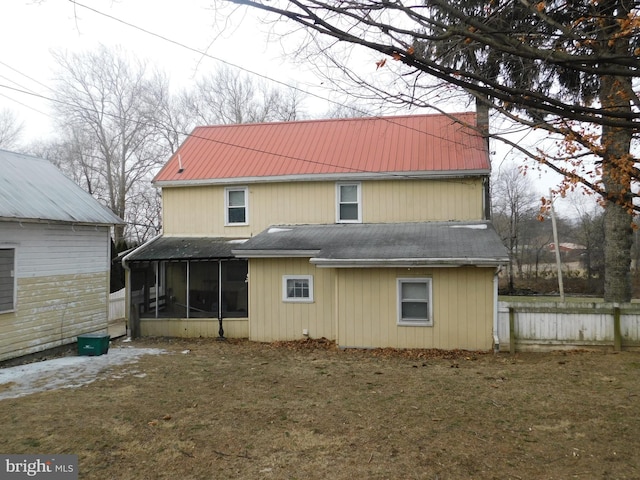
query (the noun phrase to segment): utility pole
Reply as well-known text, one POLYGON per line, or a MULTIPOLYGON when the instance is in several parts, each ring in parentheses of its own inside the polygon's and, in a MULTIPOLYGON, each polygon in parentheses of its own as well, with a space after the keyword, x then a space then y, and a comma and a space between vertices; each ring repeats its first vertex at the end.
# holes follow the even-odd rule
POLYGON ((554 242, 554 246, 556 261, 558 279, 558 283, 561 303, 565 301, 562 273, 560 250, 558 239, 556 220, 553 204, 554 200, 551 190, 549 192, 551 204, 551 210, 552 226, 554 242))

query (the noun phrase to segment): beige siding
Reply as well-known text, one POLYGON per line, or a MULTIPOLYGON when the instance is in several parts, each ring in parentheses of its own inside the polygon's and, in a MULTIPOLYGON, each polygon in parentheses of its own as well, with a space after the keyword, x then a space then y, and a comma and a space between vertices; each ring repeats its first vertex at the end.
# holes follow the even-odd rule
POLYGON ((492 344, 493 308, 493 268, 393 269, 332 269, 316 268, 305 259, 251 259, 250 264, 250 339, 260 341, 290 340, 303 338, 302 329, 308 329, 310 337, 323 337, 336 340, 341 347, 375 348, 379 347, 489 350, 492 344), (434 325, 430 327, 397 326, 397 303, 396 288, 397 278, 430 277, 433 283, 433 307, 434 325), (282 302, 282 276, 291 274, 314 275, 314 304, 282 302))
POLYGON ((304 338, 302 329, 307 329, 309 337, 335 339, 335 332, 333 314, 333 306, 335 269, 319 269, 310 264, 308 259, 297 259, 251 259, 249 263, 250 293, 250 340, 267 342, 279 340, 291 340, 304 338), (282 301, 282 275, 313 275, 314 285, 314 303, 291 303, 282 301))
POLYGON ((483 350, 490 349, 492 344, 493 304, 492 269, 468 268, 443 268, 439 269, 348 269, 338 270, 338 344, 343 347, 373 347, 458 349, 483 350), (397 278, 415 277, 432 277, 433 293, 433 327, 398 326, 396 288, 397 278))
MULTIPOLYGON (((288 183, 269 183, 249 185, 249 226, 224 226, 224 186, 176 187, 163 189, 164 219, 164 232, 168 235, 203 236, 213 235, 246 237, 257 234, 272 224, 330 224, 336 221, 336 182, 292 182, 288 183)), ((462 220, 481 220, 483 215, 483 193, 481 180, 448 179, 444 180, 387 180, 362 182, 362 208, 363 222, 368 223, 462 220)))
POLYGON ((108 289, 109 275, 105 272, 100 273, 23 278, 18 278, 17 310, 11 313, 0 314, 0 361, 75 342, 77 335, 89 333, 106 333, 108 321, 108 289))
POLYGON ((471 220, 481 220, 483 216, 483 189, 481 180, 450 179, 435 181, 400 180, 394 181, 366 182, 362 185, 363 221, 367 223, 410 222, 428 221, 471 220))
MULTIPOLYGON (((207 338, 219 337, 219 323, 217 319, 150 319, 144 318, 140 320, 140 326, 141 336, 164 336, 173 337, 196 338, 202 337, 207 338)), ((223 319, 224 338, 249 338, 248 318, 233 319, 223 319)))

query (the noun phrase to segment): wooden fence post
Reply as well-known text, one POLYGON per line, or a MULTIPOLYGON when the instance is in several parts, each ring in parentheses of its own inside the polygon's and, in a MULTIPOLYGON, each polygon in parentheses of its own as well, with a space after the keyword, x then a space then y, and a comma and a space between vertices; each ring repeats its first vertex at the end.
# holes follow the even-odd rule
POLYGON ((620 319, 621 313, 619 307, 615 306, 613 314, 614 344, 614 351, 621 351, 622 349, 621 322, 621 317, 620 319))
POLYGON ((515 338, 516 340, 515 331, 515 311, 513 307, 509 307, 509 337, 510 353, 513 354, 515 353, 515 338))

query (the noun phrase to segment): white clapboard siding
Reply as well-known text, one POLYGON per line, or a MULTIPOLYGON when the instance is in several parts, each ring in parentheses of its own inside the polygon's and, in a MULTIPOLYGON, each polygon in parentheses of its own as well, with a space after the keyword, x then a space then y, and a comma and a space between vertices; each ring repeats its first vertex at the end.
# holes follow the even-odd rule
POLYGON ((608 303, 555 303, 499 302, 498 321, 498 334, 501 350, 510 349, 510 308, 513 312, 514 328, 513 334, 517 350, 530 350, 554 346, 565 347, 614 346, 616 341, 614 323, 614 309, 618 307, 620 314, 620 342, 622 347, 640 347, 640 305, 628 304, 621 306, 608 303))
POLYGON ((7 223, 2 225, 2 229, 0 233, 0 244, 16 247, 16 278, 43 277, 57 275, 104 272, 109 270, 110 262, 110 240, 108 227, 76 226, 59 224, 15 223, 7 223))

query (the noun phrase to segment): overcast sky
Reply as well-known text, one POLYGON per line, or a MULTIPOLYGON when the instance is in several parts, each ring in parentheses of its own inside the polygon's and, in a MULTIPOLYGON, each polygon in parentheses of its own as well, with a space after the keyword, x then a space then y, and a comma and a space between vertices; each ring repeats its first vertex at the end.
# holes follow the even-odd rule
POLYGON ((297 66, 293 67, 285 61, 278 40, 267 38, 268 27, 260 24, 247 9, 237 9, 230 15, 222 17, 211 10, 212 0, 71 0, 3 0, 0 9, 0 40, 3 46, 0 56, 0 108, 10 108, 25 123, 25 133, 28 138, 35 138, 50 130, 49 102, 37 96, 52 97, 50 88, 54 65, 50 51, 81 51, 92 50, 100 44, 123 47, 137 57, 148 61, 168 73, 175 87, 190 87, 196 76, 216 70, 224 63, 235 65, 258 74, 257 78, 269 77, 289 85, 302 85, 305 90, 321 82, 297 66))
MULTIPOLYGON (((140 59, 147 60, 167 73, 175 87, 191 87, 196 77, 219 69, 223 64, 234 65, 257 74, 256 79, 271 78, 283 83, 273 83, 274 87, 290 85, 312 93, 306 100, 307 116, 318 116, 328 110, 332 104, 318 99, 331 97, 328 85, 300 65, 287 62, 279 38, 267 35, 269 28, 256 19, 257 12, 245 9, 225 9, 226 15, 217 14, 210 8, 217 0, 2 0, 0 8, 0 40, 3 46, 0 56, 0 109, 9 108, 24 123, 23 142, 53 135, 48 97, 53 97, 50 87, 55 64, 52 59, 51 50, 74 52, 92 50, 99 45, 120 46, 140 59)), ((501 149, 492 159, 495 169, 510 155, 501 149)), ((547 193, 550 185, 556 181, 546 178, 536 182, 541 193, 547 193)), ((362 60, 363 67, 376 74, 373 57, 362 60)))

